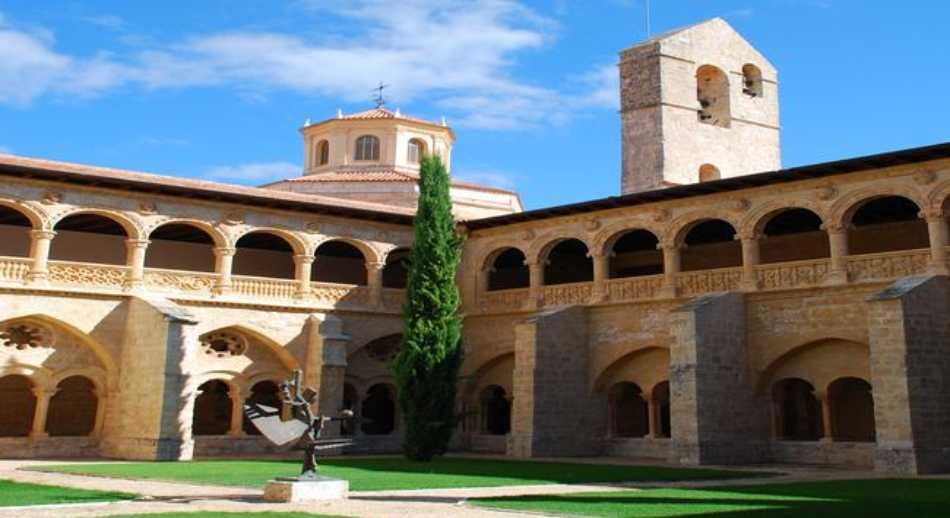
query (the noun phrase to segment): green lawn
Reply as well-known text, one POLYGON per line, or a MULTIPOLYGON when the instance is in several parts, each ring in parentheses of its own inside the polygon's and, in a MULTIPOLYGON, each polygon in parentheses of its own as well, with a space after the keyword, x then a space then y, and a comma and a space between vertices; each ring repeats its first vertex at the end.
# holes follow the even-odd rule
POLYGON ((0 507, 55 504, 100 502, 133 499, 136 495, 124 493, 95 491, 17 482, 5 480, 0 480, 0 507))
MULTIPOLYGON (((627 481, 671 481, 736 478, 763 475, 759 473, 678 468, 557 463, 469 458, 440 458, 428 463, 414 463, 399 457, 375 457, 371 458, 334 458, 321 461, 320 474, 348 480, 352 491, 494 486, 627 481)), ((218 461, 110 463, 46 466, 34 468, 39 470, 119 478, 159 480, 230 486, 260 487, 273 477, 297 475, 300 461, 282 461, 266 460, 252 461, 222 460, 218 461)))
POLYGON ((651 489, 614 492, 476 499, 469 502, 477 505, 523 511, 597 517, 660 517, 713 515, 717 518, 736 517, 748 518, 759 517, 893 517, 902 516, 925 517, 950 516, 950 480, 855 480, 754 486, 693 489, 651 489))

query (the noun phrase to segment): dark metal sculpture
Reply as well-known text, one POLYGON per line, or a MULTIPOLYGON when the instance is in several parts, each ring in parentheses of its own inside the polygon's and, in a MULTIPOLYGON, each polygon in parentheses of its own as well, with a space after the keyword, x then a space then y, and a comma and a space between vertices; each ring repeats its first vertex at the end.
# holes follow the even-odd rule
POLYGON ((281 398, 284 408, 275 408, 257 403, 247 402, 244 406, 245 414, 264 437, 277 446, 295 444, 304 450, 304 458, 301 475, 294 480, 318 480, 316 454, 319 450, 337 448, 353 444, 352 438, 320 438, 324 427, 328 423, 336 421, 345 421, 355 418, 351 410, 342 410, 338 416, 314 415, 311 406, 317 395, 316 390, 302 387, 302 374, 300 370, 295 370, 291 379, 280 385, 281 398))

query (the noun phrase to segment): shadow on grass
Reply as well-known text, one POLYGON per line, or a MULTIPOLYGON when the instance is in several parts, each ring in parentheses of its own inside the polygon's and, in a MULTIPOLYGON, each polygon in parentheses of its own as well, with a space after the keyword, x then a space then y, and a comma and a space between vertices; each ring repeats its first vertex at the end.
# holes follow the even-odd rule
POLYGON ((663 517, 709 515, 739 518, 824 516, 833 517, 883 517, 904 516, 925 517, 950 516, 950 480, 855 480, 740 487, 728 487, 693 489, 660 489, 563 495, 537 495, 508 498, 490 498, 471 500, 476 505, 516 510, 575 515, 618 518, 635 517, 663 517))

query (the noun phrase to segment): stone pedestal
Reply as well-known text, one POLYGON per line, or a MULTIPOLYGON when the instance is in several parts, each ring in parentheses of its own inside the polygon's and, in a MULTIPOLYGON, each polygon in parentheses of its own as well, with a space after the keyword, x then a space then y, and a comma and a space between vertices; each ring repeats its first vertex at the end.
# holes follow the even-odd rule
POLYGON ((318 477, 312 480, 284 479, 278 479, 268 482, 264 491, 264 500, 271 502, 294 503, 308 502, 343 499, 347 497, 349 484, 346 480, 336 479, 325 477, 318 477))

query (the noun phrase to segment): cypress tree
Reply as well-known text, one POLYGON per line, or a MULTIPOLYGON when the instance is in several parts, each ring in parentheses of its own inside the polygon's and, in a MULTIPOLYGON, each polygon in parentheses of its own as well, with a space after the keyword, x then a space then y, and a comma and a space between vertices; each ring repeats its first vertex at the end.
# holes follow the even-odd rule
POLYGON ((426 156, 421 160, 418 207, 414 221, 414 243, 411 251, 405 302, 402 309, 404 331, 402 347, 393 365, 405 427, 403 448, 407 459, 428 461, 446 451, 457 421, 455 413, 456 383, 462 359, 458 288, 456 284, 456 274, 461 252, 461 239, 456 235, 449 189, 449 175, 438 156, 426 156))

